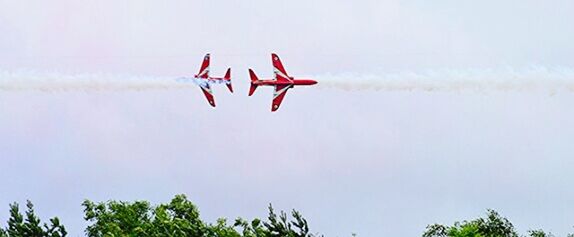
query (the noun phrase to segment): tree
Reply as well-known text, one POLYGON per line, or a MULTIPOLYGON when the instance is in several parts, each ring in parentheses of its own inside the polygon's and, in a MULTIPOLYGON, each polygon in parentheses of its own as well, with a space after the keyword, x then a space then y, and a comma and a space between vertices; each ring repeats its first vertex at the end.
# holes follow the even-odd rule
POLYGON ((542 230, 538 229, 540 230, 529 230, 528 233, 530 237, 554 237, 554 235, 550 233, 547 233, 542 230))
POLYGON ((269 230, 269 236, 274 237, 305 237, 310 236, 308 227, 307 222, 300 214, 300 213, 294 210, 292 211, 292 215, 295 220, 293 221, 288 221, 287 215, 285 212, 281 211, 279 218, 274 212, 273 206, 269 205, 269 222, 263 224, 269 230), (297 228, 295 230, 293 226, 297 228))
POLYGON ((249 222, 238 217, 232 226, 223 218, 218 219, 215 224, 208 224, 201 220, 197 207, 183 195, 177 195, 168 203, 152 207, 148 202, 138 201, 132 203, 112 201, 97 203, 87 200, 83 202, 85 218, 90 224, 86 229, 86 234, 90 237, 118 236, 125 237, 139 236, 170 237, 287 237, 310 237, 308 223, 299 212, 293 210, 291 214, 294 220, 289 220, 287 215, 284 211, 277 215, 270 204, 269 209, 268 223, 257 219, 249 222))
POLYGON ((487 210, 487 218, 480 218, 470 221, 457 222, 451 227, 438 224, 435 224, 427 226, 426 230, 423 234, 423 237, 457 237, 461 236, 468 237, 518 237, 513 225, 509 220, 500 216, 495 210, 487 210))
POLYGON ((19 206, 17 203, 9 204, 10 208, 10 217, 8 221, 8 224, 7 235, 11 237, 21 237, 25 236, 24 218, 23 217, 19 210, 19 206))
POLYGON ((425 232, 423 233, 423 237, 447 237, 448 235, 449 227, 439 224, 431 224, 433 225, 428 225, 425 232))
POLYGON ((243 228, 242 235, 245 237, 264 237, 269 236, 269 232, 265 227, 260 219, 255 219, 250 222, 247 221, 241 218, 237 218, 234 225, 236 227, 241 227, 243 228))
MULTIPOLYGON (((316 237, 310 233, 307 221, 298 211, 292 210, 290 217, 283 211, 276 215, 273 207, 269 204, 269 214, 266 222, 256 218, 251 221, 237 218, 233 225, 227 223, 227 219, 221 218, 213 224, 209 224, 201 220, 198 208, 184 195, 177 195, 168 203, 153 206, 145 201, 126 202, 120 201, 111 201, 96 203, 86 199, 82 204, 84 211, 84 218, 89 224, 84 231, 88 237, 144 237, 148 236, 157 237, 316 237)), ((42 224, 41 220, 35 213, 33 204, 28 200, 26 212, 22 214, 17 203, 10 204, 10 216, 6 230, 0 227, 0 237, 65 237, 67 232, 57 217, 52 218, 49 223, 42 224)))
POLYGON ((50 225, 46 224, 41 225, 41 220, 35 215, 33 203, 27 200, 27 209, 25 213, 25 217, 20 213, 18 204, 16 203, 10 204, 10 217, 8 221, 8 228, 5 230, 0 230, 0 237, 65 237, 67 233, 64 226, 62 225, 57 217, 50 219, 50 225))
POLYGON ((312 237, 316 235, 310 234, 310 233, 307 221, 302 216, 298 211, 293 210, 290 215, 295 219, 290 221, 286 213, 282 211, 280 212, 279 217, 275 212, 271 204, 268 209, 269 209, 268 222, 264 222, 259 219, 254 219, 253 221, 249 222, 240 218, 237 219, 234 226, 244 228, 242 233, 244 237, 312 237))
POLYGON ((208 232, 207 236, 214 237, 242 237, 242 236, 239 232, 235 230, 233 226, 228 225, 226 219, 222 218, 218 219, 215 225, 209 225, 207 229, 208 231, 206 232, 208 232))
POLYGON ((480 237, 484 236, 480 233, 479 227, 474 223, 465 223, 461 225, 457 223, 456 225, 455 223, 455 228, 451 228, 448 232, 448 236, 459 237, 480 237))
POLYGON ((150 222, 149 211, 150 205, 144 201, 137 201, 133 203, 110 201, 106 203, 94 203, 86 199, 82 204, 84 208, 84 219, 93 223, 86 228, 86 234, 91 237, 110 236, 141 236, 147 234, 146 229, 150 222))
POLYGON ((199 212, 196 206, 183 195, 177 195, 169 202, 171 203, 159 205, 153 212, 153 221, 150 232, 154 236, 206 236, 209 232, 207 226, 200 218, 199 212))
MULTIPOLYGON (((318 236, 311 233, 306 219, 296 210, 292 210, 289 216, 284 210, 276 213, 272 205, 268 206, 269 213, 266 221, 256 218, 250 221, 238 217, 232 226, 224 217, 211 224, 202 221, 198 209, 185 195, 177 195, 168 203, 153 206, 145 201, 126 202, 120 201, 111 201, 96 203, 86 200, 81 204, 84 208, 84 219, 90 223, 85 231, 88 237, 145 237, 149 236, 158 237, 313 237, 318 236)), ((428 225, 422 237, 519 237, 513 225, 509 220, 493 210, 487 210, 487 215, 473 220, 456 222, 451 226, 439 224, 428 225)), ((25 214, 21 213, 18 203, 10 203, 10 216, 7 222, 8 226, 0 229, 0 237, 65 237, 68 233, 57 217, 52 218, 49 223, 42 223, 40 219, 35 213, 33 202, 27 201, 25 214)), ((526 237, 555 237, 552 233, 538 229, 528 231, 526 237)), ((568 234, 567 237, 574 237, 574 234, 568 234)))
POLYGON ((511 222, 506 218, 500 216, 496 211, 492 210, 487 210, 487 219, 480 218, 474 221, 478 228, 480 233, 485 237, 519 237, 513 226, 511 222))

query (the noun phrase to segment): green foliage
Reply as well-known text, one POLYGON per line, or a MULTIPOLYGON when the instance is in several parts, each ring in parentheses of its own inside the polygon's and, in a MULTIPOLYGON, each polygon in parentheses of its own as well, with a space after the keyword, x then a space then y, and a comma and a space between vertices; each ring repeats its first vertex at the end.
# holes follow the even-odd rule
POLYGON ((423 237, 500 237, 518 237, 513 225, 509 220, 499 215, 496 211, 488 210, 486 218, 480 218, 470 221, 457 222, 452 227, 444 226, 439 224, 429 225, 423 235, 423 237))
MULTIPOLYGON (((177 195, 167 204, 163 204, 156 207, 152 208, 148 202, 142 201, 137 201, 133 203, 112 201, 97 204, 87 200, 83 202, 84 211, 85 215, 84 219, 91 223, 86 229, 86 233, 89 237, 118 236, 124 237, 147 236, 168 236, 173 237, 182 236, 208 236, 209 232, 208 227, 199 218, 199 213, 195 205, 188 200, 184 195, 177 195)), ((221 227, 217 225, 213 228, 221 227)), ((217 230, 221 232, 224 230, 217 230)))
POLYGON ((496 211, 492 210, 487 211, 488 214, 486 219, 480 218, 474 221, 478 228, 480 233, 482 233, 484 237, 519 237, 515 230, 513 225, 509 220, 505 218, 500 216, 496 211))
POLYGON ((208 232, 207 236, 214 237, 240 237, 242 236, 239 232, 235 230, 233 226, 231 226, 227 225, 226 219, 220 218, 215 225, 211 225, 207 228, 208 232))
POLYGON ((290 213, 294 220, 289 220, 288 216, 285 212, 281 211, 278 217, 271 205, 269 205, 269 211, 268 222, 264 222, 259 219, 254 219, 253 221, 249 222, 240 218, 237 219, 234 225, 236 227, 240 227, 243 229, 242 236, 247 237, 313 237, 314 235, 309 233, 309 229, 307 221, 302 216, 299 212, 294 210, 290 213))
POLYGON ((423 233, 423 237, 444 237, 448 236, 449 227, 439 224, 431 224, 433 225, 428 225, 425 232, 423 233))
MULTIPOLYGON (((547 233, 542 230, 529 230, 528 233, 530 237, 554 237, 554 235, 550 233, 547 233)), ((570 236, 569 234, 568 236, 570 236)))
POLYGON ((27 210, 25 214, 26 215, 26 219, 24 224, 25 232, 26 236, 43 236, 44 232, 41 227, 40 220, 35 214, 33 209, 33 205, 29 200, 27 203, 27 210))
POLYGON ((8 227, 7 232, 8 236, 15 237, 20 237, 25 236, 24 218, 23 217, 19 210, 19 206, 17 203, 9 204, 10 208, 10 217, 8 221, 8 227))
POLYGON ((199 212, 196 206, 183 195, 177 195, 172 199, 170 203, 159 205, 154 211, 155 216, 151 232, 152 236, 207 236, 208 230, 207 226, 199 217, 199 212), (169 232, 169 235, 165 234, 169 232))
POLYGON ((261 220, 257 219, 255 219, 250 222, 240 218, 237 218, 234 225, 236 227, 243 227, 242 236, 247 237, 264 237, 269 235, 269 231, 263 225, 261 220))
POLYGON ((132 203, 110 201, 106 203, 95 203, 87 200, 82 203, 85 215, 83 219, 93 223, 86 228, 86 235, 91 236, 139 236, 147 234, 146 231, 146 226, 150 222, 149 211, 150 206, 147 202, 139 201, 132 203))
POLYGON ((269 222, 264 224, 268 231, 269 231, 268 236, 275 237, 303 237, 310 236, 308 227, 307 222, 300 214, 300 213, 294 210, 292 211, 292 215, 295 220, 293 221, 289 221, 286 213, 282 211, 279 216, 276 215, 271 205, 269 207, 269 222))
POLYGON ((85 218, 90 224, 86 229, 86 234, 90 237, 132 237, 139 236, 170 237, 276 237, 311 237, 307 222, 298 211, 292 211, 293 221, 288 220, 287 214, 282 211, 278 217, 270 205, 269 210, 269 222, 263 222, 257 218, 250 222, 239 218, 230 226, 225 219, 218 219, 215 224, 207 224, 201 220, 197 207, 183 195, 177 195, 168 203, 152 207, 148 202, 138 201, 132 203, 111 201, 100 203, 94 203, 88 200, 83 202, 85 218))
POLYGON ((456 223, 454 228, 449 229, 448 234, 448 236, 457 237, 483 237, 480 232, 479 227, 474 223, 465 223, 461 225, 457 223, 456 223))
POLYGON ((5 230, 0 229, 0 237, 65 237, 67 233, 64 226, 60 224, 59 219, 55 218, 50 219, 50 225, 47 224, 41 225, 41 220, 35 215, 33 204, 29 201, 27 201, 27 209, 25 213, 25 217, 20 213, 19 206, 17 203, 10 204, 10 217, 8 221, 8 228, 5 230))
MULTIPOLYGON (((294 210, 289 215, 282 211, 277 214, 270 204, 267 222, 257 218, 250 221, 238 217, 232 225, 228 224, 226 219, 220 218, 214 224, 209 224, 202 221, 197 207, 183 195, 176 195, 169 203, 152 206, 146 201, 125 202, 119 201, 112 201, 97 203, 87 200, 82 203, 84 210, 84 219, 90 223, 85 231, 88 237, 243 237, 315 237, 316 235, 310 233, 307 221, 300 213, 294 210)), ((496 211, 487 210, 487 215, 470 221, 455 222, 452 226, 437 224, 428 225, 422 237, 519 237, 513 226, 508 219, 499 215, 496 211)), ((27 200, 26 209, 23 215, 17 203, 10 204, 10 215, 7 228, 0 228, 0 237, 65 237, 67 232, 57 217, 52 218, 49 223, 42 223, 39 217, 35 214, 33 204, 27 200)), ((541 230, 529 230, 527 237, 555 237, 552 233, 541 230)), ((574 237, 574 234, 570 234, 566 237, 574 237)))
POLYGON ((453 226, 449 227, 439 224, 435 224, 427 226, 427 230, 423 233, 423 237, 484 237, 484 235, 480 232, 479 228, 476 223, 470 222, 465 222, 461 223, 457 222, 453 226))
MULTIPOLYGON (((428 225, 422 237, 517 237, 519 236, 515 230, 511 222, 506 218, 502 217, 495 211, 491 210, 487 210, 487 218, 480 218, 469 221, 455 222, 455 224, 451 226, 447 226, 439 224, 428 225)), ((553 233, 548 233, 541 230, 532 230, 528 231, 528 237, 554 237, 553 233)), ((574 237, 574 234, 568 234, 567 237, 574 237)))
MULTIPOLYGON (((97 203, 87 200, 82 203, 84 210, 84 219, 90 223, 85 231, 88 237, 236 237, 315 237, 316 235, 310 233, 307 221, 300 213, 294 210, 289 215, 282 211, 277 214, 270 204, 267 222, 257 218, 250 221, 238 217, 232 225, 228 224, 226 219, 220 218, 214 224, 209 224, 202 221, 197 207, 183 195, 176 195, 169 203, 152 206, 146 201, 125 202, 119 201, 112 201, 97 203)), ((487 215, 470 221, 455 222, 452 226, 437 224, 428 225, 422 237, 519 237, 513 226, 508 219, 499 215, 496 211, 487 210, 487 215)), ((17 203, 10 204, 10 215, 7 228, 0 228, 0 237, 64 237, 68 234, 57 217, 52 218, 49 223, 42 223, 39 217, 35 214, 33 204, 27 200, 26 209, 23 215, 17 203)), ((527 237, 555 237, 552 233, 541 230, 529 230, 527 237)), ((574 234, 570 234, 566 237, 574 237, 574 234)))
POLYGON ((44 228, 46 229, 46 237, 64 237, 67 235, 67 231, 66 231, 64 226, 60 224, 59 218, 55 217, 51 219, 50 220, 51 225, 49 226, 46 224, 44 224, 44 228))

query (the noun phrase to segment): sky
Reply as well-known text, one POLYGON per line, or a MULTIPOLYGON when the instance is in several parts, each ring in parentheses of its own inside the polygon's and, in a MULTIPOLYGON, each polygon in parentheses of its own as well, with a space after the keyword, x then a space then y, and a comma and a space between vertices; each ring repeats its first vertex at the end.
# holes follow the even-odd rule
POLYGON ((84 0, 28 1, 0 0, 0 223, 8 219, 8 203, 32 200, 40 217, 60 216, 72 236, 83 236, 82 200, 146 200, 160 204, 183 192, 197 205, 204 219, 265 217, 268 203, 282 210, 298 209, 308 219, 312 230, 330 236, 420 236, 427 224, 446 223, 483 216, 487 208, 494 209, 510 219, 520 232, 541 228, 562 236, 574 232, 573 182, 574 156, 574 110, 569 104, 574 98, 574 27, 574 2, 565 0, 449 1, 386 0, 380 1, 212 1, 84 0), (210 108, 199 89, 192 86, 137 89, 93 89, 95 83, 125 83, 122 78, 167 79, 196 74, 204 53, 212 53, 211 75, 220 76, 231 66, 235 93, 231 94, 222 86, 215 88, 217 108, 210 108), (254 69, 260 77, 272 77, 270 52, 279 53, 290 76, 308 76, 320 82, 317 86, 291 89, 278 112, 270 113, 272 88, 259 88, 254 96, 248 97, 248 68, 254 69), (32 77, 54 87, 64 85, 60 79, 81 80, 80 75, 92 75, 85 87, 59 90, 5 89, 14 82, 27 85, 32 77), (481 81, 481 87, 468 86, 469 79, 481 81), (394 79, 409 86, 396 86, 394 79))

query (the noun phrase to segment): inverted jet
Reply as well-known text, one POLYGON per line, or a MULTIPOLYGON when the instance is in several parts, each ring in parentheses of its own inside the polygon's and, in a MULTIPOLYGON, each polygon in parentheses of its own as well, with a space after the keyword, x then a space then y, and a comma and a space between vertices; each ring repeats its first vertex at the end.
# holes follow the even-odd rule
POLYGON ((233 90, 231 82, 231 68, 228 68, 224 77, 223 78, 211 77, 209 76, 210 66, 210 55, 209 53, 205 55, 198 74, 194 75, 193 80, 202 90, 209 104, 214 107, 216 106, 214 97, 213 92, 210 85, 217 84, 225 84, 231 93, 233 93, 233 90))

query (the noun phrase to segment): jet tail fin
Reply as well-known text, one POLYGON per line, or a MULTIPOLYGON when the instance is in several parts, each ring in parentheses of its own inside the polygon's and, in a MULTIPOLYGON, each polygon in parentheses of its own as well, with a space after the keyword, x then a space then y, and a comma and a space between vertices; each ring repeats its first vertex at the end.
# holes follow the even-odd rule
POLYGON ((254 84, 254 82, 258 81, 258 79, 256 75, 252 69, 249 69, 249 72, 251 80, 251 85, 250 87, 249 96, 253 95, 253 94, 258 86, 259 85, 254 84))
POLYGON ((228 68, 228 69, 224 77, 224 79, 226 83, 226 85, 230 92, 233 93, 233 89, 231 81, 231 68, 228 68))

